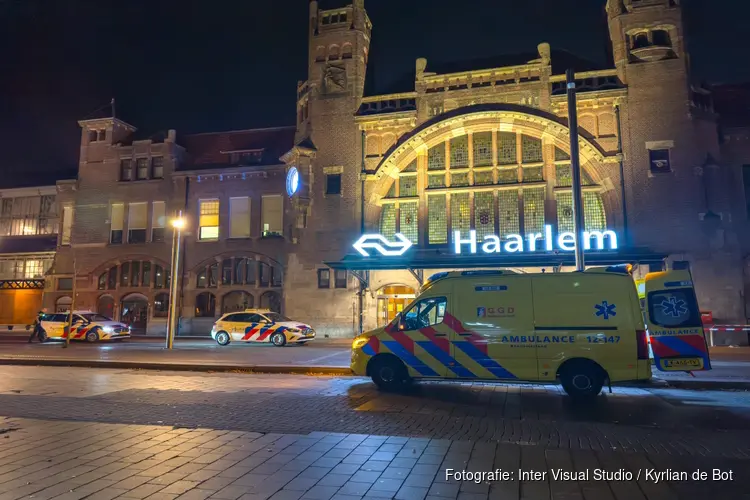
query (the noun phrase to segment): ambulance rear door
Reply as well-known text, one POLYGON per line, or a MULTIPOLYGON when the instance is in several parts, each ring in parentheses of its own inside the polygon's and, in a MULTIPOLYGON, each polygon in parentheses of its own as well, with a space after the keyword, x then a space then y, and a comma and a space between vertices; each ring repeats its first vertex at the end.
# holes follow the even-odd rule
POLYGON ((702 322, 690 272, 685 270, 648 273, 645 279, 646 309, 646 319, 656 368, 661 371, 694 371, 711 369, 709 354, 702 322))

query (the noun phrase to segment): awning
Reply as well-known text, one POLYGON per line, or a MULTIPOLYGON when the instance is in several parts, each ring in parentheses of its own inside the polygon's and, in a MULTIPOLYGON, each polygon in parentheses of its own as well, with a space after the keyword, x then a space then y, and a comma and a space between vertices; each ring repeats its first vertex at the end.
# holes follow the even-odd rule
MULTIPOLYGON (((339 261, 324 262, 330 268, 339 270, 362 271, 415 269, 450 269, 475 268, 575 266, 575 256, 573 252, 560 253, 550 252, 520 253, 505 253, 498 255, 489 255, 467 254, 457 255, 434 249, 418 249, 407 252, 404 256, 394 257, 365 257, 355 254, 347 255, 339 261)), ((586 265, 649 264, 662 264, 668 255, 651 252, 643 248, 622 248, 617 251, 593 251, 584 255, 586 265)))

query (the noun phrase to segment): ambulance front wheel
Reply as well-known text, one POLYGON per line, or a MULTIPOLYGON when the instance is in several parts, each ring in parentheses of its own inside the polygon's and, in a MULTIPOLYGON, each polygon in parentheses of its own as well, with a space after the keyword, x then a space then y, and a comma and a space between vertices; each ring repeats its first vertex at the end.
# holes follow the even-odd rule
POLYGON ((384 356, 382 355, 372 361, 369 369, 369 373, 373 381, 380 389, 388 391, 396 391, 402 389, 407 385, 409 377, 408 372, 402 361, 392 355, 384 356))
POLYGON ((571 360, 561 367, 559 374, 560 380, 563 387, 567 394, 572 398, 578 400, 582 400, 593 399, 601 393, 606 377, 606 372, 597 364, 588 360, 571 360))

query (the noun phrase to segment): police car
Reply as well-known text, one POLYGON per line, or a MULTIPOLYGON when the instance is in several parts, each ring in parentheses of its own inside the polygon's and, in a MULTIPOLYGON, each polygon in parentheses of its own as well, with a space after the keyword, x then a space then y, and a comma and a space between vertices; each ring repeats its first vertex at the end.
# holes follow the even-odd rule
POLYGON ((309 325, 294 321, 278 313, 263 309, 248 309, 242 312, 226 313, 214 323, 211 333, 212 338, 220 345, 224 346, 232 342, 256 342, 271 343, 279 347, 293 343, 302 345, 315 338, 315 332, 309 325))
MULTIPOLYGON (((74 311, 72 319, 72 331, 71 340, 84 340, 88 342, 95 342, 101 340, 113 340, 129 338, 131 334, 129 326, 102 315, 91 311, 74 311)), ((67 338, 68 333, 70 313, 45 314, 41 321, 42 333, 42 340, 53 339, 59 340, 67 338)))

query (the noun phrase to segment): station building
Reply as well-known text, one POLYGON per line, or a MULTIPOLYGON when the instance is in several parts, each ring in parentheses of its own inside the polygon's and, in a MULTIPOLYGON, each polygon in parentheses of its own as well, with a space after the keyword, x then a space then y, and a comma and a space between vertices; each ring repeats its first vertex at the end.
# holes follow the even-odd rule
POLYGON ((746 322, 748 216, 742 167, 750 161, 747 128, 722 129, 711 90, 692 84, 681 9, 675 0, 610 0, 606 5, 612 57, 612 67, 601 68, 541 42, 531 54, 439 66, 418 58, 407 85, 387 94, 370 95, 367 72, 372 26, 362 0, 354 0, 349 7, 322 11, 314 0, 310 4, 307 80, 298 83, 296 125, 289 127, 179 136, 175 131, 143 136, 131 125, 110 115, 81 121, 81 150, 78 180, 58 183, 60 210, 70 217, 70 239, 60 242, 44 303, 53 308, 73 296, 67 286, 74 281, 76 305, 119 317, 152 334, 165 331, 172 231, 167 221, 181 211, 188 221, 183 244, 180 284, 181 334, 206 334, 215 318, 224 312, 249 307, 268 307, 310 324, 326 335, 344 337, 388 321, 409 301, 432 271, 452 269, 511 268, 521 271, 562 272, 573 268, 569 237, 573 227, 570 152, 565 69, 575 69, 585 225, 591 236, 588 264, 634 264, 636 277, 666 266, 690 266, 702 309, 711 311, 718 322, 746 322), (411 246, 400 255, 383 255, 371 244, 353 248, 363 235, 381 236, 386 250, 411 246))

